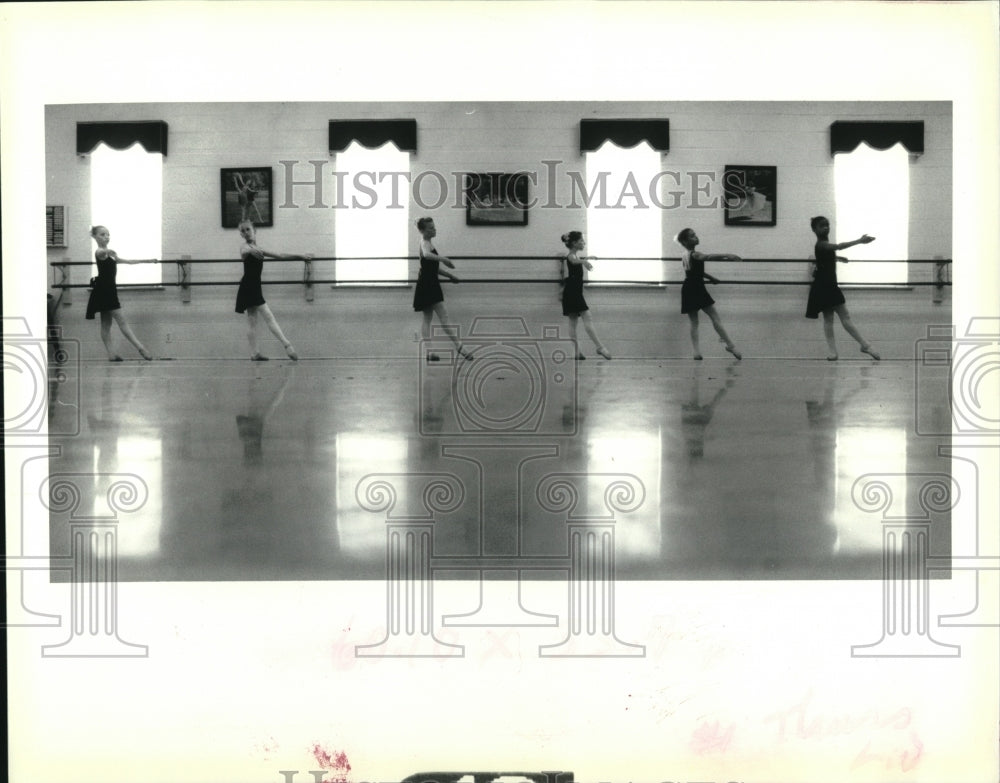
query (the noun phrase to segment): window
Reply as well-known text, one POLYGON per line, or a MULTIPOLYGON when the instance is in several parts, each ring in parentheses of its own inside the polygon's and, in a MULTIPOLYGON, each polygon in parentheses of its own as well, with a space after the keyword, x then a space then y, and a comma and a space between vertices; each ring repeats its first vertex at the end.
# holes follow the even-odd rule
MULTIPOLYGON (((101 143, 91 153, 91 225, 102 225, 108 228, 111 235, 110 247, 125 259, 162 258, 162 153, 149 153, 138 143, 123 151, 115 150, 101 143)), ((159 285, 162 281, 162 264, 123 265, 118 266, 117 278, 118 284, 136 284, 159 285)), ((97 273, 94 265, 90 276, 97 273)))
MULTIPOLYGON (((850 241, 866 233, 876 237, 876 241, 867 245, 856 245, 843 253, 850 261, 887 260, 903 260, 908 258, 909 200, 909 152, 900 142, 885 151, 876 150, 862 142, 852 152, 835 154, 834 161, 836 212, 832 242, 850 241)), ((838 280, 843 283, 907 283, 907 264, 903 263, 838 264, 838 280)))
POLYGON ((661 170, 661 153, 655 150, 645 141, 628 150, 607 141, 595 152, 587 152, 585 157, 587 194, 580 194, 588 198, 585 254, 599 257, 589 274, 589 281, 610 280, 636 282, 658 281, 661 277, 662 233, 661 210, 651 198, 650 187, 661 170))
POLYGON ((407 279, 409 188, 410 156, 389 142, 376 149, 367 149, 355 141, 344 152, 336 153, 335 164, 339 175, 335 217, 336 279, 340 282, 363 281, 403 281, 407 279), (359 258, 364 260, 340 260, 341 257, 359 258))

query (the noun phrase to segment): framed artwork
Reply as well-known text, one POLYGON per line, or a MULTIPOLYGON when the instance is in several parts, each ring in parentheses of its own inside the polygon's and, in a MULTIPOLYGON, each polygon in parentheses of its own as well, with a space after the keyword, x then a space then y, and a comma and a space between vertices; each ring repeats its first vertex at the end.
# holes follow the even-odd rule
POLYGON ((464 192, 466 207, 466 224, 472 226, 525 226, 528 222, 529 175, 525 172, 511 173, 494 173, 469 173, 465 175, 464 192))
POLYGON ((777 168, 773 166, 726 165, 724 170, 723 187, 725 213, 724 222, 725 226, 771 227, 776 225, 777 209, 777 168))
POLYGON ((273 226, 272 168, 268 167, 257 167, 253 168, 221 168, 221 203, 223 228, 236 228, 245 214, 256 226, 269 227, 273 226))

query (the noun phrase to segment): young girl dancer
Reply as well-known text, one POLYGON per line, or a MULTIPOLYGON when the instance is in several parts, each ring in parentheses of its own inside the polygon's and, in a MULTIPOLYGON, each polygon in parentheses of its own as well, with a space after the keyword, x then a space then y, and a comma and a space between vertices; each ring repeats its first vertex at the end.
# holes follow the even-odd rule
MULTIPOLYGON (((461 345, 449 320, 439 279, 440 274, 457 284, 459 281, 458 277, 439 268, 442 263, 451 270, 455 268, 454 263, 446 257, 439 255, 431 242, 436 235, 436 228, 432 218, 422 217, 416 221, 416 226, 422 237, 419 247, 420 266, 414 294, 413 305, 414 311, 423 312, 422 336, 425 341, 430 338, 432 320, 435 313, 460 355, 468 359, 473 358, 461 345)), ((439 361, 440 357, 431 351, 427 356, 427 361, 439 361)))
MULTIPOLYGON (((582 232, 572 231, 561 236, 562 241, 569 251, 564 258, 567 270, 562 292, 562 305, 563 315, 570 318, 570 337, 577 345, 577 321, 582 320, 587 333, 593 342, 599 355, 609 360, 613 357, 602 344, 593 326, 588 306, 583 296, 583 269, 592 270, 591 257, 583 257, 578 254, 586 246, 582 232)), ((584 356, 577 346, 576 360, 585 360, 584 356)))
POLYGON ((731 353, 737 360, 742 359, 742 355, 736 348, 723 326, 714 306, 714 299, 709 295, 705 286, 706 279, 713 283, 718 283, 717 279, 704 271, 705 261, 741 261, 741 257, 731 254, 705 254, 694 250, 700 241, 694 230, 686 227, 678 234, 676 241, 686 249, 682 257, 685 273, 681 294, 681 313, 689 315, 690 325, 690 333, 694 354, 693 359, 699 360, 703 359, 699 345, 699 326, 698 311, 702 310, 709 317, 727 352, 731 353))
POLYGON ((120 258, 115 251, 108 248, 110 233, 106 227, 98 225, 92 227, 90 233, 98 246, 95 255, 98 271, 89 298, 86 313, 86 319, 93 320, 98 312, 101 317, 101 336, 111 362, 120 362, 124 360, 115 350, 111 336, 111 321, 117 322, 122 333, 146 361, 152 360, 152 354, 141 344, 122 314, 117 294, 116 276, 118 262, 133 264, 137 260, 128 260, 120 258))
POLYGON ((861 352, 869 355, 876 360, 880 360, 880 356, 861 335, 853 324, 846 306, 846 301, 837 283, 836 261, 847 263, 848 259, 836 255, 836 251, 860 244, 869 244, 875 238, 866 234, 855 240, 838 244, 829 242, 830 223, 826 217, 818 216, 811 219, 810 225, 817 238, 813 268, 813 279, 808 296, 806 318, 816 319, 822 312, 824 321, 824 331, 829 351, 827 360, 834 361, 838 359, 833 320, 834 312, 838 315, 845 330, 859 343, 861 352))
POLYGON ((267 361, 269 358, 260 353, 258 346, 258 334, 259 320, 258 316, 262 316, 271 333, 282 343, 288 356, 294 361, 298 361, 298 356, 291 343, 282 332, 274 316, 263 298, 261 277, 264 258, 311 260, 312 255, 279 254, 261 249, 256 245, 254 224, 245 218, 239 225, 239 231, 245 242, 240 250, 244 273, 239 285, 234 312, 248 314, 248 341, 252 361, 267 361))

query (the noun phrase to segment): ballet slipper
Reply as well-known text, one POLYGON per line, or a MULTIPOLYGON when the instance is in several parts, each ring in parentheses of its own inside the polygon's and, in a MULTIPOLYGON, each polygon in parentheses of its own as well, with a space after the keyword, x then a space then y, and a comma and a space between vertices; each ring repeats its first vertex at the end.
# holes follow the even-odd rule
POLYGON ((597 349, 597 353, 602 357, 607 360, 611 360, 613 356, 604 348, 602 347, 597 349))
POLYGON ((288 357, 294 361, 298 361, 299 357, 294 348, 291 344, 284 347, 288 356, 288 357))
POLYGON ((837 354, 832 354, 834 355, 828 355, 826 358, 827 361, 833 362, 838 361, 838 357, 839 358, 837 354))
POLYGON ((861 347, 861 352, 870 356, 877 361, 880 361, 881 358, 879 354, 873 350, 872 350, 870 345, 861 347))
POLYGON ((147 361, 153 361, 153 355, 149 351, 145 349, 140 349, 140 353, 143 359, 147 361))
POLYGON ((699 353, 697 353, 693 355, 693 359, 696 360, 703 360, 703 356, 699 353))
POLYGON ((587 358, 581 353, 578 353, 575 357, 576 362, 577 361, 583 361, 587 358))
POLYGON ((268 357, 265 356, 259 353, 255 353, 251 358, 251 361, 268 361, 268 357))
POLYGON ((473 360, 473 355, 464 348, 464 346, 459 346, 458 351, 459 355, 469 361, 473 360))
POLYGON ((440 361, 440 357, 436 354, 430 352, 425 359, 429 362, 436 362, 440 361))
POLYGON ((742 360, 742 354, 738 351, 732 346, 725 346, 725 350, 734 356, 738 360, 742 360))
POLYGON ((112 362, 123 362, 124 360, 121 356, 115 355, 117 356, 109 357, 109 361, 112 362))

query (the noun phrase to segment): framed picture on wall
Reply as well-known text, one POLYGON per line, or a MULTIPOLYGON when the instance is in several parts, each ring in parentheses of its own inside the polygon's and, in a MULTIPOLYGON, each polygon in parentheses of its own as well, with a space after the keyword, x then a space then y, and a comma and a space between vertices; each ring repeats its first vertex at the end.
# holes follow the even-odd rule
POLYGON ((257 167, 253 168, 221 168, 221 203, 223 228, 236 228, 245 214, 256 226, 269 227, 273 226, 272 168, 268 167, 257 167))
POLYGON ((511 173, 493 173, 465 173, 464 193, 467 213, 466 224, 472 226, 525 226, 528 222, 529 175, 525 172, 511 173))
POLYGON ((723 183, 724 206, 725 210, 724 225, 729 226, 766 227, 776 226, 777 208, 777 168, 772 166, 725 165, 723 183))

